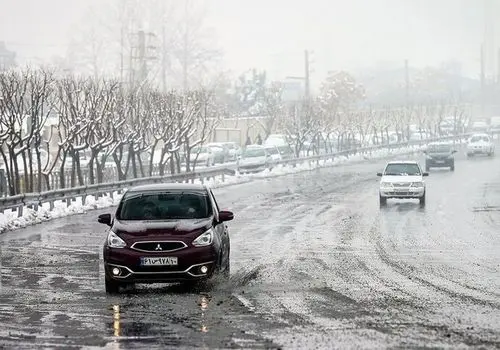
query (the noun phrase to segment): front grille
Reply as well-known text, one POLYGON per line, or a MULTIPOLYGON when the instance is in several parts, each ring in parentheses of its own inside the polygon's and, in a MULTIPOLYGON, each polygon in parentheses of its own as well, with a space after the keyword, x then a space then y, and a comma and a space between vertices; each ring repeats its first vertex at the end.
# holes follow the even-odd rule
POLYGON ((132 245, 131 248, 139 251, 152 252, 168 252, 175 251, 186 248, 188 246, 184 242, 178 241, 150 241, 146 242, 137 242, 132 245))
POLYGON ((393 186, 396 187, 408 187, 412 184, 410 182, 406 182, 404 183, 394 183, 393 186))

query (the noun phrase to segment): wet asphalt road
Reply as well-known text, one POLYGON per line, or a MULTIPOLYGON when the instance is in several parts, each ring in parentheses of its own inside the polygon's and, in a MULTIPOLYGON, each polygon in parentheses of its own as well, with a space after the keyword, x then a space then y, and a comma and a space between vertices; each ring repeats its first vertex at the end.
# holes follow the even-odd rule
POLYGON ((426 180, 428 190, 426 207, 421 209, 416 201, 389 201, 387 208, 379 209, 377 172, 383 169, 384 161, 333 168, 264 180, 214 190, 223 207, 233 210, 237 217, 230 224, 232 244, 232 276, 228 282, 215 283, 212 288, 190 291, 178 286, 142 286, 118 296, 105 296, 100 250, 106 234, 106 227, 95 222, 97 215, 110 210, 101 210, 57 220, 1 235, 0 348, 108 348, 112 349, 201 348, 383 348, 434 347, 441 348, 500 348, 500 156, 467 160, 459 154, 455 172, 434 169, 426 180))

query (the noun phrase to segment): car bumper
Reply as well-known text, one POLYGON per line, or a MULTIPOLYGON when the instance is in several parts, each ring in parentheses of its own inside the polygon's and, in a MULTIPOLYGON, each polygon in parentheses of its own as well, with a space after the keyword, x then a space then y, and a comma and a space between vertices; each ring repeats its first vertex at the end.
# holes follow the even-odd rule
POLYGON ((477 149, 467 149, 467 154, 487 154, 491 152, 490 148, 481 148, 477 149))
POLYGON ((209 278, 215 270, 218 257, 213 246, 209 247, 191 248, 185 250, 162 254, 141 252, 126 248, 119 249, 104 247, 104 267, 106 275, 113 280, 131 283, 159 283, 178 282, 194 280, 201 280, 209 278), (173 266, 141 266, 141 257, 177 257, 177 265, 173 266), (118 276, 112 272, 116 267, 119 271, 118 276), (206 272, 200 271, 203 266, 207 268, 206 272))
POLYGON ((238 170, 240 173, 244 173, 259 172, 264 170, 268 168, 270 166, 266 164, 254 164, 252 165, 244 165, 238 166, 238 170))
POLYGON ((426 166, 431 167, 448 167, 454 164, 454 159, 452 158, 450 159, 430 159, 426 160, 426 166))
POLYGON ((379 193, 381 197, 386 198, 402 198, 402 199, 406 198, 410 199, 415 198, 420 198, 424 196, 425 194, 425 188, 411 188, 413 189, 407 188, 409 189, 381 189, 379 193))

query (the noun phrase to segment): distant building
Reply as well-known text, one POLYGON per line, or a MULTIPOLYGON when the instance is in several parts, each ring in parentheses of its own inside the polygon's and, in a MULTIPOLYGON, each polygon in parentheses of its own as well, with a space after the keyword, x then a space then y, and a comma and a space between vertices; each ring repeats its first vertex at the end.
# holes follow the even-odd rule
POLYGON ((16 53, 8 50, 5 44, 5 42, 1 41, 0 42, 0 71, 6 70, 11 68, 15 65, 16 53))

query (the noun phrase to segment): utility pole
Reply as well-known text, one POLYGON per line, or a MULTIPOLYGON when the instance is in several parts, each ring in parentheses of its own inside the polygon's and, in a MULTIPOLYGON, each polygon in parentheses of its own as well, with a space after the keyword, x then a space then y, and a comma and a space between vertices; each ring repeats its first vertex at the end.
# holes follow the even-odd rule
POLYGON ((310 99, 310 77, 309 58, 309 51, 307 50, 304 51, 305 65, 305 97, 307 101, 310 99))
POLYGON ((189 54, 188 50, 189 30, 189 20, 188 16, 189 12, 189 2, 188 0, 184 0, 184 14, 185 28, 183 42, 183 89, 185 92, 188 88, 188 66, 189 54))
POLYGON ((156 46, 150 43, 151 39, 155 37, 155 33, 147 33, 141 30, 134 34, 137 37, 136 44, 131 46, 131 58, 130 56, 131 64, 131 76, 130 80, 132 86, 138 83, 143 83, 147 79, 148 75, 148 61, 151 61, 157 59, 157 57, 148 51, 156 51, 156 46), (133 61, 137 61, 138 63, 136 66, 133 61), (139 72, 135 75, 135 71, 139 72))
POLYGON ((161 53, 162 57, 161 64, 161 73, 162 89, 165 93, 167 89, 166 74, 167 67, 166 54, 166 38, 165 25, 162 25, 162 49, 161 53))
POLYGON ((484 118, 485 114, 485 87, 485 61, 484 44, 481 45, 480 60, 480 65, 481 69, 480 73, 481 91, 481 118, 484 118))
POLYGON ((405 61, 405 103, 407 108, 409 107, 410 97, 410 86, 409 67, 409 62, 407 58, 405 61))

